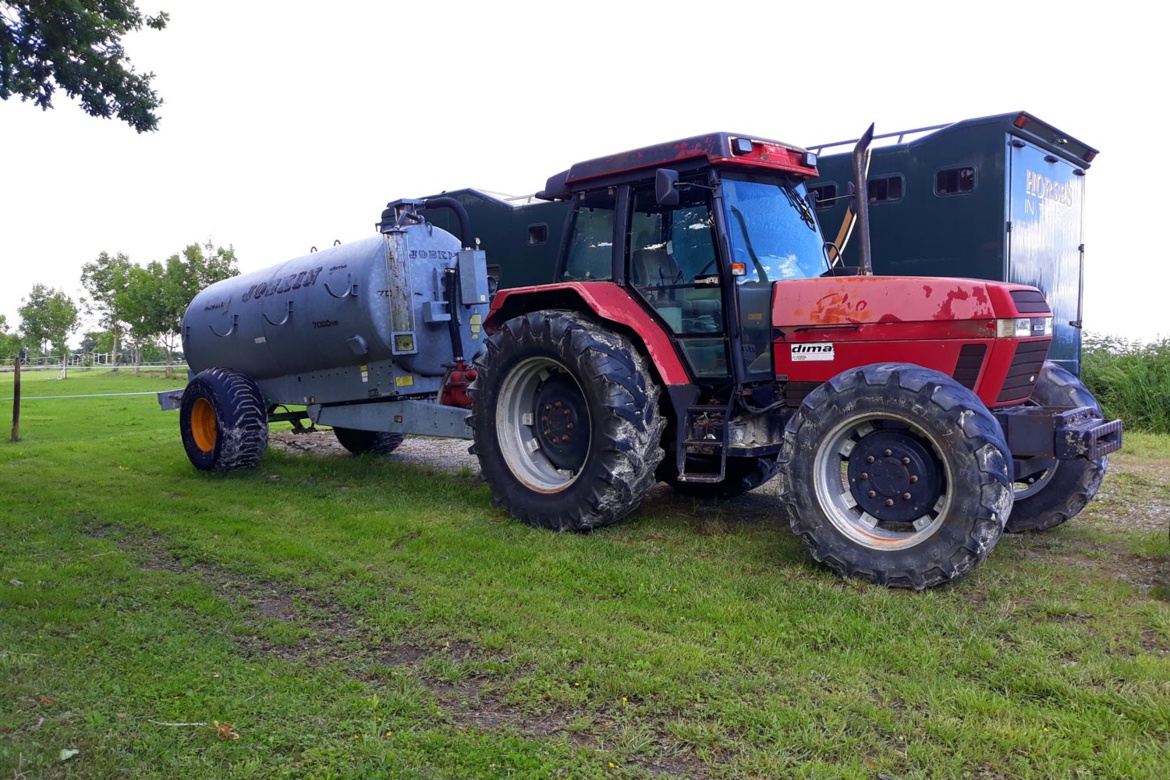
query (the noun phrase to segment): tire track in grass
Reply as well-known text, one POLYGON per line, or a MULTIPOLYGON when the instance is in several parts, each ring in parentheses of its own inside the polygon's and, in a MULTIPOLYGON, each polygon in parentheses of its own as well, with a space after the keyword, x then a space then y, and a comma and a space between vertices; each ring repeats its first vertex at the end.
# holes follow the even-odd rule
MULTIPOLYGON (((232 641, 250 658, 274 657, 288 663, 317 667, 335 663, 346 664, 349 676, 375 688, 385 685, 374 667, 381 666, 403 671, 433 695, 447 723, 463 730, 492 731, 505 728, 529 739, 561 738, 577 748, 611 754, 621 735, 619 725, 604 712, 556 710, 546 713, 529 712, 506 701, 512 682, 527 671, 514 667, 497 678, 465 669, 469 665, 490 664, 511 665, 510 656, 486 654, 469 642, 408 636, 396 641, 358 623, 350 612, 328 599, 328 595, 303 588, 246 577, 202 562, 186 563, 166 548, 162 537, 136 535, 112 523, 84 528, 88 536, 111 539, 120 551, 135 559, 142 570, 165 570, 178 576, 195 578, 231 606, 248 633, 232 635, 232 641), (274 641, 269 635, 273 624, 301 629, 301 634, 291 641, 274 641)), ((667 720, 658 718, 651 722, 636 724, 656 734, 650 744, 654 755, 636 752, 622 759, 653 776, 679 777, 703 780, 710 777, 708 765, 665 734, 667 720)))

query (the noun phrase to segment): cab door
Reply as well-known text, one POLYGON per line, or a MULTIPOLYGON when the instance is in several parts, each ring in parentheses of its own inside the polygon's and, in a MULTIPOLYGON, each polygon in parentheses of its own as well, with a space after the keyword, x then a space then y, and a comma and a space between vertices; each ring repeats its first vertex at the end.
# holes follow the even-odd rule
POLYGON ((630 289, 652 309, 680 346, 684 357, 696 377, 700 379, 725 380, 729 376, 728 347, 715 218, 709 188, 682 188, 679 205, 658 205, 652 188, 635 188, 632 193, 626 240, 626 276, 630 289))

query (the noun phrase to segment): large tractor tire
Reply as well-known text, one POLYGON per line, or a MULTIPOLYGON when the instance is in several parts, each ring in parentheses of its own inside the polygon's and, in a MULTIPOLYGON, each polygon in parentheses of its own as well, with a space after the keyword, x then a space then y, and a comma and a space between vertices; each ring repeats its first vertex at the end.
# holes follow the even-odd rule
POLYGON ((259 463, 266 449, 268 432, 267 415, 263 395, 254 381, 244 374, 232 369, 215 367, 202 371, 190 381, 182 397, 180 408, 180 431, 185 450, 192 464, 199 470, 222 472, 254 467, 259 463))
MULTIPOLYGON (((1004 530, 1011 533, 1044 531, 1064 523, 1079 513, 1096 495, 1107 471, 1108 455, 1095 460, 1082 458, 1071 460, 1041 459, 1043 469, 1015 483, 1015 504, 1004 530)), ((1038 404, 1048 407, 1093 407, 1098 418, 1103 417, 1098 402, 1076 376, 1054 363, 1046 362, 1038 378, 1032 398, 1038 404)))
POLYGON ((880 585, 924 589, 956 579, 979 563, 997 543, 1012 506, 1011 461, 998 423, 977 396, 946 375, 914 365, 889 362, 845 371, 809 394, 787 427, 779 463, 793 531, 804 539, 816 559, 846 577, 861 578, 880 585))
POLYGON ((371 431, 339 427, 334 427, 333 431, 339 443, 350 453, 358 456, 369 454, 380 456, 386 456, 392 453, 405 439, 405 434, 371 431))
POLYGON ((494 503, 530 525, 561 531, 584 531, 616 522, 634 510, 655 481, 653 474, 664 454, 659 443, 666 420, 658 412, 659 389, 645 361, 627 337, 606 330, 580 314, 567 311, 537 311, 508 320, 488 341, 478 369, 478 377, 470 387, 475 409, 470 419, 482 476, 491 487, 494 503))
MULTIPOLYGON (((740 496, 764 484, 777 474, 778 468, 775 457, 729 458, 726 465, 725 479, 720 483, 679 482, 675 459, 669 456, 664 458, 657 471, 657 480, 664 482, 681 495, 704 500, 725 500, 740 496)), ((695 470, 708 472, 716 470, 718 463, 704 463, 695 456, 688 456, 688 471, 694 466, 695 470)))

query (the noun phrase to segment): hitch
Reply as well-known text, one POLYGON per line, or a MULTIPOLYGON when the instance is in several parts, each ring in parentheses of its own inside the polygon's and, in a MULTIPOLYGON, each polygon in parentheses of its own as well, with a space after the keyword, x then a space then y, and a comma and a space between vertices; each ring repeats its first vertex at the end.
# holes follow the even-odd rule
POLYGON ((1107 421, 1099 417, 1096 409, 1086 406, 1074 408, 1042 407, 1022 407, 992 411, 1004 432, 1005 439, 1014 458, 1044 457, 1065 460, 1081 458, 1096 460, 1120 448, 1122 444, 1122 420, 1107 421))

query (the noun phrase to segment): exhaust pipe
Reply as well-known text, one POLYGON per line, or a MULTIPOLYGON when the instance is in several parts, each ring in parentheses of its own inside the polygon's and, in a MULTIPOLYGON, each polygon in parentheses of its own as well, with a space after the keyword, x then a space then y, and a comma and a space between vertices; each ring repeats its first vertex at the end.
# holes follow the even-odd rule
POLYGON ((872 123, 856 144, 852 154, 855 184, 854 205, 857 217, 859 236, 859 259, 858 274, 863 275, 873 275, 868 212, 868 198, 867 175, 869 158, 868 149, 874 134, 874 125, 872 123))

